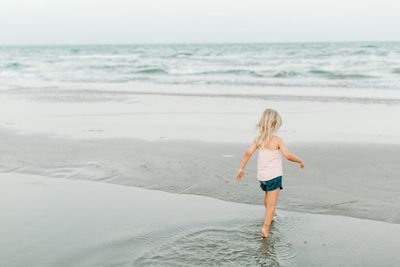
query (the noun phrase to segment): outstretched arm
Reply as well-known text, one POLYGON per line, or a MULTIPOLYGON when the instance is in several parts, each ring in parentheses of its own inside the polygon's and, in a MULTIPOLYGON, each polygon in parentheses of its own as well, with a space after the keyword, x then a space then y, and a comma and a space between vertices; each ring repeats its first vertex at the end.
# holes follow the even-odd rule
POLYGON ((244 170, 245 167, 248 161, 251 157, 257 148, 256 144, 252 144, 248 150, 245 153, 242 158, 239 169, 235 177, 238 181, 239 180, 245 175, 244 170))
POLYGON ((304 163, 301 158, 290 152, 290 151, 287 147, 284 142, 281 138, 279 138, 278 143, 279 148, 282 152, 286 159, 293 162, 299 163, 301 168, 304 168, 304 163))

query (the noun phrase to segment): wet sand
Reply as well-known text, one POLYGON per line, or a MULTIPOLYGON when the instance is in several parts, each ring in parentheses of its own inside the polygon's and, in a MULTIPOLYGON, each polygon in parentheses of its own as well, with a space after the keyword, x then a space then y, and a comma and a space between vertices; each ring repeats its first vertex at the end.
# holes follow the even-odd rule
POLYGON ((210 266, 362 266, 395 266, 400 260, 397 250, 400 244, 400 225, 339 216, 307 214, 280 210, 272 228, 271 238, 264 240, 258 236, 262 221, 263 207, 259 205, 238 204, 199 196, 174 194, 153 190, 109 184, 9 173, 0 175, 0 208, 2 215, 0 234, 1 266, 183 266, 200 264, 210 266))
MULTIPOLYGON (((233 178, 241 157, 249 144, 235 143, 217 143, 194 141, 146 141, 131 139, 107 139, 75 140, 60 138, 50 138, 45 135, 18 135, 12 130, 1 130, 0 146, 2 150, 0 157, 0 171, 24 173, 71 179, 79 179, 156 189, 169 192, 201 195, 236 202, 255 204, 262 204, 262 193, 256 181, 255 172, 256 155, 251 159, 247 168, 247 175, 242 182, 238 183, 233 178)), ((386 144, 310 143, 288 143, 289 147, 304 158, 307 167, 303 170, 288 162, 284 163, 284 187, 279 204, 280 209, 313 213, 341 215, 396 223, 400 223, 400 183, 398 171, 400 146, 386 144)))
POLYGON ((68 84, 68 89, 41 87, 35 88, 31 86, 0 91, 0 105, 4 110, 0 115, 0 126, 16 130, 24 134, 39 133, 78 139, 105 138, 136 138, 144 140, 156 141, 161 139, 188 140, 199 140, 223 143, 249 142, 257 134, 255 125, 266 107, 272 107, 279 111, 284 121, 279 133, 286 141, 306 142, 387 143, 400 143, 400 129, 395 123, 400 113, 400 93, 395 90, 386 91, 376 90, 350 90, 342 88, 269 88, 258 88, 223 86, 176 86, 140 84, 74 84, 68 84))
POLYGON ((31 100, 24 99, 24 90, 16 90, 15 99, 0 97, 1 105, 6 112, 0 113, 0 172, 7 172, 0 179, 0 211, 3 217, 0 223, 0 266, 186 266, 190 265, 269 266, 397 266, 400 261, 395 249, 399 247, 400 200, 399 157, 399 129, 393 122, 399 109, 399 105, 294 101, 267 101, 257 98, 173 96, 130 94, 111 101, 111 94, 90 94, 69 92, 67 96, 45 89, 57 99, 44 99, 42 94, 35 91, 31 100), (284 189, 280 196, 277 219, 269 241, 262 241, 258 235, 262 222, 262 193, 256 180, 256 154, 248 163, 245 180, 239 183, 233 179, 241 158, 254 134, 252 129, 266 103, 282 111, 285 121, 281 133, 293 152, 302 156, 307 164, 304 170, 288 162, 284 163, 284 189))

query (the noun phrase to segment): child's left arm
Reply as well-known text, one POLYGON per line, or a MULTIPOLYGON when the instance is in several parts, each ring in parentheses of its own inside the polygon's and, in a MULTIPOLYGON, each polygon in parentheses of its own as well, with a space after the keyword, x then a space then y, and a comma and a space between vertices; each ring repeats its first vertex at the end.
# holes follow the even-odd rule
POLYGON ((256 144, 252 144, 248 150, 247 150, 242 158, 239 169, 237 172, 235 177, 238 181, 245 175, 244 170, 245 167, 248 161, 256 150, 257 149, 257 145, 256 144))

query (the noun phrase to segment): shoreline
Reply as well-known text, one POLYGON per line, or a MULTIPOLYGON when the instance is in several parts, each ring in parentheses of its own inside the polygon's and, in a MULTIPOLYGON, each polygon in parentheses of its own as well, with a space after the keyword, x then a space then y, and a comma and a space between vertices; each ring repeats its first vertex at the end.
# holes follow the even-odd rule
MULTIPOLYGON (((87 180, 161 190, 166 192, 192 194, 206 196, 238 203, 262 204, 262 193, 256 180, 255 173, 256 153, 250 160, 246 169, 247 176, 239 183, 234 180, 234 174, 247 145, 238 143, 215 143, 199 141, 179 140, 147 141, 123 138, 79 140, 60 138, 54 138, 39 134, 31 135, 18 135, 8 130, 0 130, 0 145, 3 151, 0 160, 0 171, 32 174, 71 179, 87 180)), ((304 158, 307 166, 303 171, 295 165, 288 162, 284 163, 284 187, 277 208, 288 210, 322 214, 339 215, 396 223, 400 223, 400 197, 397 193, 400 189, 400 182, 395 175, 399 161, 396 156, 400 150, 400 145, 364 144, 351 144, 351 150, 348 143, 321 143, 305 144, 294 143, 288 145, 291 150, 304 158), (375 199, 370 197, 375 194, 375 199), (323 161, 320 155, 324 155, 323 161)))
MULTIPOLYGON (((293 95, 293 91, 278 88, 255 92, 249 92, 251 98, 236 97, 239 88, 234 90, 230 87, 219 89, 212 86, 196 87, 155 86, 148 88, 144 85, 121 86, 96 85, 91 89, 91 83, 88 89, 82 88, 78 90, 73 87, 69 90, 57 87, 45 88, 22 88, 0 92, 0 104, 7 112, 0 114, 0 127, 13 129, 23 134, 41 133, 68 138, 80 139, 137 138, 153 141, 162 139, 175 140, 189 139, 228 143, 242 143, 249 142, 257 135, 255 125, 266 106, 275 107, 285 120, 279 133, 284 140, 296 142, 366 142, 400 144, 400 129, 392 122, 397 120, 396 114, 400 113, 400 105, 371 103, 325 102, 303 101, 311 97, 337 97, 351 97, 352 93, 358 97, 371 99, 379 102, 383 96, 363 89, 362 95, 358 95, 357 90, 347 90, 347 94, 341 95, 337 92, 326 92, 322 90, 320 94, 303 92, 301 98, 294 101, 280 99, 267 100, 257 97, 263 95, 293 95), (96 90, 96 86, 112 87, 104 91, 96 90), (196 89, 201 90, 206 96, 196 96, 196 89), (208 96, 209 92, 227 96, 223 97, 208 96), (152 94, 157 91, 167 95, 152 94)), ((397 101, 400 97, 393 97, 393 99, 397 101)))

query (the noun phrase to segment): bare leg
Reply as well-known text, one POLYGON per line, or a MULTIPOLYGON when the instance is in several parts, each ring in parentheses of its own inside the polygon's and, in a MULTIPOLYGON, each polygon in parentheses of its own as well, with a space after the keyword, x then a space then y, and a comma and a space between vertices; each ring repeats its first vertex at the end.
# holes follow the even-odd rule
MULTIPOLYGON (((267 195, 268 191, 265 191, 264 198, 264 202, 265 210, 267 210, 267 201, 268 203, 267 199, 267 195)), ((275 213, 272 219, 272 223, 273 222, 275 218, 275 213)))
POLYGON ((264 204, 266 210, 267 207, 267 195, 268 191, 265 191, 264 198, 264 204))
POLYGON ((261 233, 264 238, 268 237, 269 233, 269 230, 275 210, 280 191, 279 187, 278 189, 277 189, 273 191, 269 191, 266 195, 266 200, 265 198, 266 204, 265 220, 261 233))

